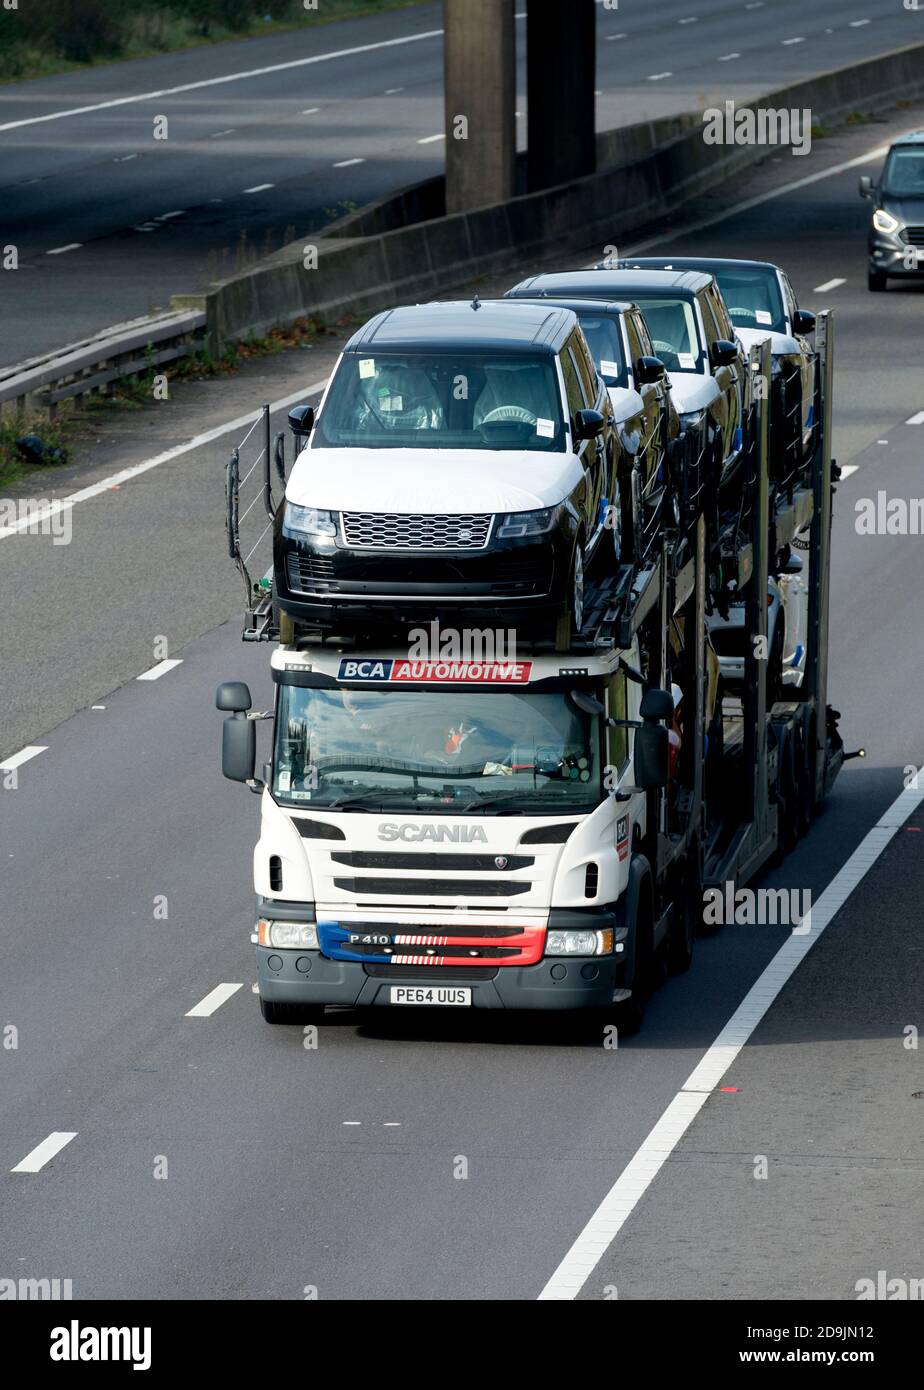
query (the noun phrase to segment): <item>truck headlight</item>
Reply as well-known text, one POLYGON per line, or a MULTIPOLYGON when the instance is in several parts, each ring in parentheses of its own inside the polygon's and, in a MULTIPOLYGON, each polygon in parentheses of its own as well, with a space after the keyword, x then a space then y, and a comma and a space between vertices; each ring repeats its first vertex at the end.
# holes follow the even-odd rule
POLYGON ((548 932, 545 950, 545 956, 593 956, 613 953, 614 935, 612 927, 605 929, 582 929, 552 930, 548 932))
POLYGON ((329 511, 300 506, 286 502, 282 526, 283 535, 295 539, 307 536, 321 536, 334 537, 337 533, 335 514, 329 511))
POLYGON ((508 514, 504 517, 496 533, 498 539, 534 536, 548 533, 557 522, 559 511, 558 507, 508 514))
POLYGON ((289 922, 260 919, 257 923, 258 944, 278 948, 307 949, 320 949, 316 923, 289 922))
POLYGON ((877 209, 873 216, 873 226, 879 231, 886 233, 893 233, 897 231, 901 225, 900 221, 883 209, 877 209))

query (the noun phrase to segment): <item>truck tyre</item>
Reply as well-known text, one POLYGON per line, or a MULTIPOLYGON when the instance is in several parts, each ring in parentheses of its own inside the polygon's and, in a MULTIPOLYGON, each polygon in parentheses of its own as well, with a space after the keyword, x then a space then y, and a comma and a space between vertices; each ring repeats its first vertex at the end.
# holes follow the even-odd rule
POLYGON ((584 618, 584 574, 583 533, 577 537, 569 578, 566 610, 557 620, 555 636, 555 648, 557 652, 568 652, 571 648, 575 636, 580 633, 584 618))
POLYGON ((634 972, 629 999, 615 1003, 607 1011, 608 1021, 616 1026, 619 1036, 632 1036, 641 1029, 644 1019, 646 1000, 651 991, 652 981, 652 948, 653 912, 650 893, 650 881, 645 880, 645 890, 640 898, 636 923, 636 938, 634 972))
POLYGON ((799 836, 799 803, 798 740, 794 734, 785 738, 780 748, 780 762, 777 795, 777 806, 778 812, 776 862, 778 866, 794 848, 799 836))
POLYGON ((703 912, 703 900, 701 855, 698 843, 694 843, 691 847, 685 871, 679 880, 675 900, 675 918, 674 925, 667 942, 666 962, 669 974, 680 974, 686 972, 692 964, 695 940, 702 924, 703 912))
POLYGON ((807 732, 800 735, 799 777, 798 794, 798 809, 799 835, 807 834, 814 817, 816 806, 815 761, 816 726, 814 716, 807 723, 807 732))
POLYGON ((324 1019, 324 1006, 314 1006, 268 1000, 260 997, 260 1006, 263 1019, 270 1024, 321 1024, 324 1019))

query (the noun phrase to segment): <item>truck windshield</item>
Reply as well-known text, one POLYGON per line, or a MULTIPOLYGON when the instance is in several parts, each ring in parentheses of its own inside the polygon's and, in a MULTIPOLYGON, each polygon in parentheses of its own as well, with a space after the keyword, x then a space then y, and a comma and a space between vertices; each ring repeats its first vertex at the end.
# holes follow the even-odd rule
POLYGON ((312 447, 413 448, 444 449, 460 448, 562 451, 565 447, 562 407, 553 357, 446 352, 378 355, 347 353, 340 360, 313 434, 312 447))
POLYGON ((765 327, 775 332, 786 332, 786 326, 782 298, 775 270, 759 268, 725 269, 714 272, 734 326, 754 329, 765 327))
POLYGON ((425 808, 429 811, 543 814, 589 810, 601 800, 600 731, 598 717, 576 710, 566 692, 450 689, 432 690, 380 690, 314 689, 283 685, 279 690, 272 792, 279 803, 362 810, 425 808))

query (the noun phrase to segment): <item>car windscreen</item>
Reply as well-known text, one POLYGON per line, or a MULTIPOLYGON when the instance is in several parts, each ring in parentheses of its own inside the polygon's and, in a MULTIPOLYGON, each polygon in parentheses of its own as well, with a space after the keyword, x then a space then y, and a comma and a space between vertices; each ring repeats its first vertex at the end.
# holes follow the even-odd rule
POLYGON ((425 352, 385 354, 361 351, 342 355, 313 434, 312 447, 475 449, 562 451, 566 448, 563 414, 554 357, 549 355, 425 352))
POLYGON ((889 154, 882 179, 881 192, 894 197, 924 197, 924 145, 893 149, 889 154))
POLYGON ((608 385, 626 386, 628 382, 627 371, 620 334, 618 321, 614 316, 580 310, 578 314, 580 325, 600 374, 608 385))
POLYGON ((779 333, 786 333, 785 311, 777 277, 773 269, 752 268, 741 269, 735 268, 715 272, 717 281, 734 326, 752 329, 766 328, 779 333))
POLYGON ((602 777, 599 719, 575 708, 566 691, 439 689, 321 689, 281 684, 278 695, 272 793, 277 802, 288 805, 365 810, 412 810, 456 814, 465 811, 545 813, 587 810, 600 802, 602 777))
POLYGON ((669 371, 698 371, 701 354, 701 347, 693 305, 686 298, 648 297, 633 291, 632 296, 638 302, 649 331, 654 353, 662 360, 669 371))

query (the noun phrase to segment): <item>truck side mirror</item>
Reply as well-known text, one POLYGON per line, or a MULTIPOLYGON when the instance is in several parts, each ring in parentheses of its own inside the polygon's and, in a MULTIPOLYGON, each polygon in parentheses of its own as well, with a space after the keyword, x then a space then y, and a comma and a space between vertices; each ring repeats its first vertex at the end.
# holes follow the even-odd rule
POLYGON ((238 681, 229 681, 220 683, 216 692, 216 709, 234 712, 245 712, 250 710, 252 706, 252 699, 248 684, 238 681))
POLYGON ((297 441, 308 437, 313 429, 315 418, 314 407, 307 405, 301 405, 293 408, 288 414, 288 421, 291 432, 297 441))
POLYGON ((643 723, 635 734, 633 754, 635 784, 643 790, 656 790, 667 785, 669 778, 669 741, 668 730, 662 722, 673 715, 674 701, 670 692, 660 689, 650 689, 643 697, 640 708, 643 723))
POLYGON ((246 783, 253 782, 256 752, 256 724, 242 711, 231 715, 224 720, 222 736, 222 770, 225 777, 231 780, 246 783))

